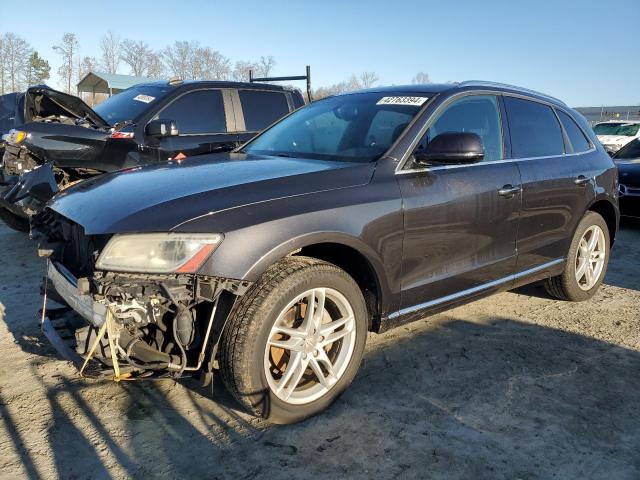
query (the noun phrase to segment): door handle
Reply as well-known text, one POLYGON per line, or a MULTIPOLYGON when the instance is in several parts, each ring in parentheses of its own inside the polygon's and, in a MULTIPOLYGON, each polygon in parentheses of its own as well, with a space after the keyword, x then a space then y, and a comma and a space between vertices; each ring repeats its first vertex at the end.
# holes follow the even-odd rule
POLYGON ((579 186, 584 186, 588 183, 590 183, 592 179, 589 177, 585 177, 584 175, 580 175, 574 180, 574 184, 578 185, 579 186))
POLYGON ((504 186, 500 189, 498 191, 498 195, 499 195, 506 198, 510 198, 517 194, 521 192, 521 188, 522 187, 518 186, 515 187, 509 184, 504 186))

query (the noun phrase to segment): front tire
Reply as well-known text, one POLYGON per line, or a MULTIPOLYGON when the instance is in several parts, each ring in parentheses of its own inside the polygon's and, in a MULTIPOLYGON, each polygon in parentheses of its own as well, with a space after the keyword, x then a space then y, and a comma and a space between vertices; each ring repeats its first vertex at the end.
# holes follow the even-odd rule
POLYGON ((545 286, 549 294, 562 300, 575 301, 583 301, 592 298, 602 283, 606 273, 609 259, 610 237, 607 225, 602 216, 589 210, 580 222, 574 234, 568 254, 563 274, 548 279, 545 286))
POLYGON ((349 386, 359 368, 367 336, 367 309, 362 293, 353 279, 345 272, 334 265, 307 257, 288 257, 270 268, 235 305, 230 314, 221 343, 219 362, 223 380, 227 388, 241 405, 251 413, 275 423, 286 424, 297 422, 324 410, 349 386))

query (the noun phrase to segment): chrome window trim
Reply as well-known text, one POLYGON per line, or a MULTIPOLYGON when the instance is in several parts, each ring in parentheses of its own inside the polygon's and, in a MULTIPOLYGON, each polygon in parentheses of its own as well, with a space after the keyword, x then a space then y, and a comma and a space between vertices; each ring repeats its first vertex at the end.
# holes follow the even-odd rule
POLYGON ((477 166, 497 164, 515 163, 534 160, 550 159, 572 157, 588 154, 594 152, 596 148, 591 148, 591 149, 583 152, 550 156, 532 157, 500 160, 488 162, 481 162, 464 164, 448 165, 439 165, 426 167, 422 168, 404 169, 396 172, 396 175, 401 175, 413 173, 417 173, 434 171, 477 166))
POLYGON ((564 262, 565 258, 559 258, 537 266, 481 285, 442 297, 396 311, 389 315, 387 319, 393 319, 421 310, 459 299, 469 295, 483 291, 538 272, 564 262))
MULTIPOLYGON (((511 92, 488 90, 470 90, 453 94, 433 111, 417 134, 411 142, 409 148, 404 152, 395 169, 395 174, 402 174, 434 171, 447 169, 485 165, 501 163, 514 162, 552 158, 559 158, 584 154, 591 153, 596 150, 595 146, 592 144, 590 149, 584 152, 572 153, 564 153, 560 155, 519 158, 511 158, 488 162, 481 162, 469 164, 451 165, 439 165, 430 167, 406 169, 404 168, 420 140, 433 123, 444 110, 455 101, 461 98, 468 96, 489 95, 514 97, 542 104, 554 109, 559 108, 572 117, 562 105, 535 98, 522 94, 511 92)), ((560 124, 561 131, 564 136, 564 128, 557 117, 557 113, 554 110, 554 114, 560 124)), ((589 136, 585 135, 590 142, 589 136)), ((502 121, 506 120, 501 118, 502 121)))

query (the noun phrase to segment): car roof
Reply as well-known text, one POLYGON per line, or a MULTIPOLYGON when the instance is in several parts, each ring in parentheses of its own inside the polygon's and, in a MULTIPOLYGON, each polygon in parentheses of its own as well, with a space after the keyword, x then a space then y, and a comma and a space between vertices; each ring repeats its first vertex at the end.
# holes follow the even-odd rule
POLYGON ((255 83, 215 80, 185 80, 173 79, 175 80, 163 81, 158 81, 141 83, 134 86, 165 86, 168 84, 174 86, 175 88, 201 86, 201 87, 220 88, 232 88, 253 89, 279 91, 299 91, 298 89, 286 86, 276 85, 265 83, 255 83))
POLYGON ((442 84, 418 84, 378 87, 346 93, 345 95, 353 93, 381 93, 401 95, 405 95, 416 94, 420 95, 427 94, 437 94, 445 92, 449 92, 479 89, 486 89, 501 92, 506 92, 519 94, 535 98, 566 107, 564 102, 554 97, 534 90, 507 84, 478 80, 468 80, 470 81, 442 84))

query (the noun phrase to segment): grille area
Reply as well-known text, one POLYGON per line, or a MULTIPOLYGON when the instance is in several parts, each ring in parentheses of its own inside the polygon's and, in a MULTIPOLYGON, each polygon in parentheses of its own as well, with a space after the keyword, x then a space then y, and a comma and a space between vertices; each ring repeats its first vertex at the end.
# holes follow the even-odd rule
POLYGON ((49 209, 45 209, 34 222, 34 228, 37 232, 41 240, 45 240, 50 245, 54 247, 54 252, 51 258, 61 263, 77 278, 90 276, 93 272, 96 260, 109 239, 111 235, 86 235, 82 226, 49 209))

